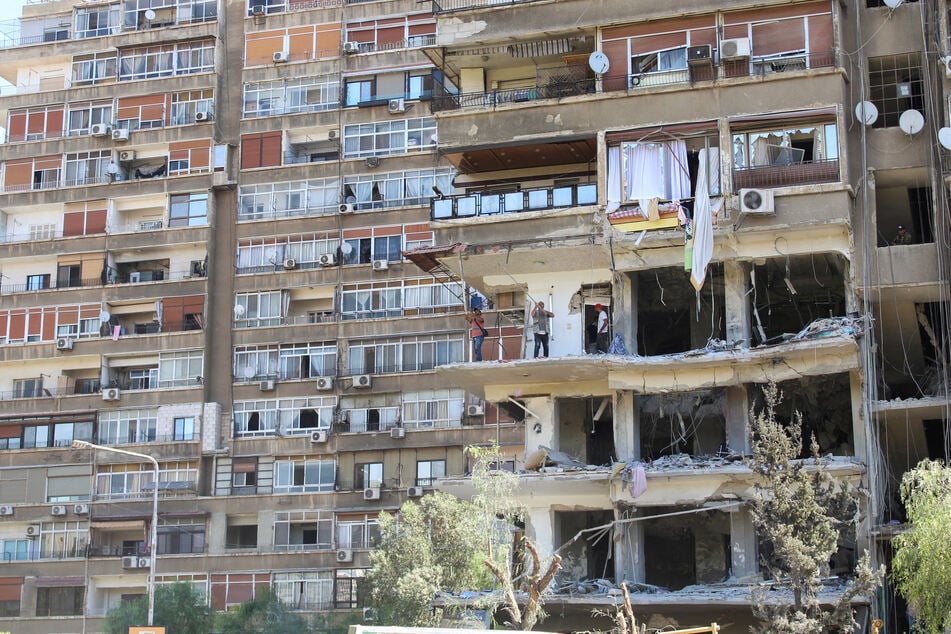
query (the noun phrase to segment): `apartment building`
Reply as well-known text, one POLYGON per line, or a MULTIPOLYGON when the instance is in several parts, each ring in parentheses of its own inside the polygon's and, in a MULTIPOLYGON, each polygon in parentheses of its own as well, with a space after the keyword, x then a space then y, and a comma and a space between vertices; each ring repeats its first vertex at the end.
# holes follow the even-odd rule
MULTIPOLYGON (((635 2, 435 0, 436 45, 425 50, 438 71, 432 104, 441 154, 458 170, 452 185, 430 203, 435 245, 408 254, 424 270, 449 270, 503 309, 494 325, 515 332, 501 349, 526 358, 505 363, 450 363, 436 375, 492 403, 518 403, 525 411, 524 441, 507 449, 520 474, 519 498, 526 511, 524 530, 545 553, 559 552, 567 562, 546 604, 549 631, 590 630, 592 608, 612 612, 618 583, 628 581, 637 617, 652 627, 730 623, 730 632, 748 629, 752 588, 763 588, 762 550, 746 504, 755 477, 741 459, 750 452, 750 409, 763 406, 762 386, 775 381, 786 396, 778 415, 786 422, 798 411, 832 473, 856 486, 863 510, 858 533, 830 562, 830 575, 847 577, 859 552, 869 549, 875 564, 889 564, 892 538, 905 520, 896 489, 903 473, 925 457, 948 459, 948 143, 949 13, 945 2, 816 1, 651 3, 635 2), (531 313, 539 300, 552 312, 549 358, 533 358, 531 313), (599 354, 597 329, 602 310, 609 321, 599 354)), ((905 606, 888 581, 879 593, 855 605, 863 632, 879 617, 888 632, 906 632, 905 606)), ((461 496, 472 494, 466 478, 446 478, 439 486, 461 496)), ((830 581, 823 596, 832 599, 842 587, 830 581)))
POLYGON ((28 1, 18 22, 3 29, 0 75, 8 84, 0 97, 5 140, 0 147, 0 540, 0 630, 51 634, 101 631, 103 615, 126 599, 145 594, 149 583, 194 582, 216 610, 228 610, 270 585, 287 604, 306 613, 360 611, 359 586, 380 513, 431 490, 436 478, 463 475, 465 445, 520 440, 510 412, 489 406, 434 375, 434 367, 468 359, 465 288, 442 272, 422 273, 401 252, 434 244, 429 209, 434 187, 449 192, 455 168, 437 152, 436 124, 430 110, 435 70, 421 49, 434 43, 436 20, 430 7, 408 0, 373 2, 254 0, 28 1), (152 498, 158 493, 158 513, 153 527, 152 498), (73 448, 75 439, 100 448, 73 448), (116 450, 148 455, 152 463, 116 450))

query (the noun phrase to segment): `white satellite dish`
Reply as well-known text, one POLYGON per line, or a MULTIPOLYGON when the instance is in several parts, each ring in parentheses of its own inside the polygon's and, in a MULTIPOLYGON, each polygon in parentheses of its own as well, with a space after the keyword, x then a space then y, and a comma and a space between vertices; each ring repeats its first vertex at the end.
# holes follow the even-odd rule
POLYGON ((99 319, 101 323, 109 322, 111 318, 111 314, 109 312, 105 310, 101 310, 99 314, 99 319))
POLYGON ((923 129, 924 123, 924 117, 920 112, 914 109, 910 109, 903 112, 899 118, 899 126, 904 133, 908 135, 914 135, 918 133, 923 129))
POLYGON ((951 128, 945 127, 938 130, 938 139, 940 144, 946 149, 951 150, 951 128))
POLYGON ((891 9, 894 9, 901 5, 904 0, 884 0, 884 5, 891 9))
POLYGON ((346 255, 350 254, 352 252, 353 248, 348 242, 342 242, 340 246, 340 249, 343 254, 346 255))
POLYGON ((855 114, 857 119, 867 126, 873 125, 876 122, 879 115, 878 110, 874 103, 867 101, 862 101, 855 106, 855 114))
POLYGON ((247 365, 242 368, 242 373, 245 378, 250 379, 254 377, 256 373, 255 368, 249 365, 247 365))
POLYGON ((156 16, 156 14, 154 10, 150 9, 146 9, 144 13, 144 18, 149 21, 155 20, 156 16))
POLYGON ((238 304, 234 306, 234 314, 236 318, 240 318, 244 315, 246 310, 244 306, 240 304, 238 304))

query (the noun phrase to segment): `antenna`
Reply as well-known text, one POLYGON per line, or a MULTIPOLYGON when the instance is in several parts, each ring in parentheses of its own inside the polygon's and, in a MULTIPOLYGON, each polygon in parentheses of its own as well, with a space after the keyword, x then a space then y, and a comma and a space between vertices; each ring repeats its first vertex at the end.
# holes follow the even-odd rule
POLYGON ((873 125, 877 120, 879 115, 878 110, 874 103, 867 101, 862 101, 855 106, 855 114, 857 119, 867 126, 873 125))
POLYGON ((924 123, 924 117, 920 112, 914 109, 910 109, 903 112, 899 118, 899 126, 906 135, 912 136, 917 134, 923 129, 924 123))

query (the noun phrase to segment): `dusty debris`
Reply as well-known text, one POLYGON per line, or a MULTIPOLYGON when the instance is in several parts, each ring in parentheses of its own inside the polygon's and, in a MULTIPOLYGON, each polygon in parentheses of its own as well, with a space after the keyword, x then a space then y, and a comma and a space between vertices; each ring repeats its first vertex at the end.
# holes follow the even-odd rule
POLYGON ((530 471, 540 471, 552 467, 563 470, 572 470, 587 469, 591 466, 574 458, 563 452, 551 449, 542 445, 539 449, 526 456, 524 463, 525 470, 530 471))

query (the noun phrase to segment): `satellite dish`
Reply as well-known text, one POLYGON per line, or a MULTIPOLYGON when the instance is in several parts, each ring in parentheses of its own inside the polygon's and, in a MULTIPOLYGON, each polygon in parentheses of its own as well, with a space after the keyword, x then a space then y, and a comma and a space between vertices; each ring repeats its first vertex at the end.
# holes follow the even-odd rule
POLYGON ((940 144, 946 149, 951 150, 951 128, 945 127, 938 130, 938 139, 940 144))
POLYGON ((899 118, 899 126, 904 133, 908 135, 914 135, 918 133, 923 129, 924 123, 924 117, 920 112, 914 109, 910 109, 903 112, 899 118))
POLYGON ((904 0, 884 0, 884 5, 891 9, 894 9, 901 5, 904 0))
POLYGON ((352 252, 353 248, 348 242, 342 242, 340 246, 340 249, 343 254, 346 255, 350 254, 352 252))
POLYGON ((234 314, 236 318, 240 318, 241 317, 245 314, 246 310, 244 306, 239 304, 238 304, 234 306, 234 314))
POLYGON ((154 10, 150 9, 146 9, 144 13, 144 18, 149 21, 155 20, 156 16, 156 14, 154 10))
POLYGON ((101 323, 109 322, 111 318, 111 314, 107 311, 105 310, 101 310, 99 314, 99 319, 101 323))
POLYGON ((254 367, 250 366, 251 365, 247 365, 242 368, 242 373, 245 378, 250 379, 254 377, 256 373, 254 367))
POLYGON ((601 51, 597 50, 590 54, 588 60, 588 64, 592 71, 600 75, 606 73, 610 66, 610 61, 606 54, 601 51))
POLYGON ((879 114, 876 106, 871 102, 867 101, 863 101, 856 105, 855 114, 857 119, 867 126, 873 125, 877 120, 879 114))

